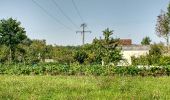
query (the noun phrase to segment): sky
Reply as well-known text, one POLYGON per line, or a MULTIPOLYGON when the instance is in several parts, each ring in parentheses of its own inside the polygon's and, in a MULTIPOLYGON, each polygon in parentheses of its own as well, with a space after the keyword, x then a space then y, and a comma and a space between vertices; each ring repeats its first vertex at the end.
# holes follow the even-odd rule
POLYGON ((0 19, 6 19, 11 17, 21 22, 22 27, 24 27, 27 33, 27 36, 32 39, 46 39, 47 44, 58 45, 71 45, 69 46, 78 45, 82 44, 82 34, 76 34, 76 31, 80 31, 83 29, 79 26, 85 22, 87 26, 86 30, 92 31, 92 33, 85 33, 85 43, 91 43, 94 38, 102 37, 102 31, 108 28, 114 31, 113 37, 123 39, 132 39, 133 44, 140 44, 141 40, 146 36, 149 36, 153 42, 160 42, 160 41, 164 42, 164 39, 159 38, 155 33, 155 28, 157 17, 160 13, 161 9, 166 11, 169 1, 170 0, 74 0, 74 2, 79 12, 78 14, 72 1, 72 0, 55 0, 58 6, 56 6, 53 0, 34 0, 34 3, 32 0, 0 0, 0 19), (36 2, 43 8, 41 8, 35 3, 36 2), (63 12, 62 14, 61 9, 63 12))

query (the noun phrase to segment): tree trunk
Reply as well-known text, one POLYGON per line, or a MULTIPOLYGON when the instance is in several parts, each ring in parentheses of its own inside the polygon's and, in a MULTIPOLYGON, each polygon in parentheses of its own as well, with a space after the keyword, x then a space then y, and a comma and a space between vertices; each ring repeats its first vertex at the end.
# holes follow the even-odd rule
POLYGON ((168 54, 169 52, 169 38, 167 34, 166 39, 167 51, 168 54))
POLYGON ((10 50, 9 59, 9 63, 13 62, 12 61, 12 50, 10 46, 10 50))
POLYGON ((15 50, 13 46, 9 46, 10 53, 9 56, 9 63, 12 63, 15 58, 15 50))
POLYGON ((166 38, 167 46, 169 46, 169 37, 167 35, 166 38))

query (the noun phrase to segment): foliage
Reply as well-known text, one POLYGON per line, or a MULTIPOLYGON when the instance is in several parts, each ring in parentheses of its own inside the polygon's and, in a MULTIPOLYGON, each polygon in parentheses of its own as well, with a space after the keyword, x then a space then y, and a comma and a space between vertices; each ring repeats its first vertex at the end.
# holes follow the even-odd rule
POLYGON ((8 49, 5 45, 0 45, 0 63, 4 63, 8 58, 9 51, 8 53, 9 50, 8 49))
POLYGON ((121 99, 126 99, 130 100, 132 99, 136 100, 140 99, 153 100, 160 100, 158 99, 165 100, 170 98, 170 97, 169 93, 170 89, 169 85, 170 79, 169 77, 161 77, 157 78, 149 77, 138 77, 140 76, 134 77, 119 76, 109 77, 105 77, 101 76, 97 77, 89 76, 59 76, 55 77, 51 76, 0 76, 0 99, 3 100, 18 100, 22 99, 27 100, 31 100, 29 99, 36 100, 46 99, 55 100, 53 99, 61 100, 74 99, 72 100, 83 99, 87 100, 104 99, 110 99, 108 100, 116 99, 114 100, 121 99))
POLYGON ((136 66, 139 65, 151 65, 150 55, 149 57, 148 53, 146 56, 142 56, 138 57, 133 56, 131 57, 132 65, 136 66))
POLYGON ((52 59, 53 57, 54 49, 52 45, 46 45, 45 50, 45 58, 48 59, 52 59))
POLYGON ((16 63, 31 64, 35 64, 46 61, 44 60, 47 59, 51 59, 56 62, 69 64, 74 62, 77 61, 81 64, 83 63, 90 64, 99 64, 103 61, 107 64, 111 63, 111 62, 115 64, 120 61, 121 57, 120 50, 117 48, 118 44, 118 39, 114 39, 110 37, 113 33, 113 31, 109 30, 109 28, 103 31, 104 38, 103 40, 99 40, 97 39, 94 43, 81 46, 59 46, 55 45, 55 46, 51 45, 47 45, 45 40, 31 40, 27 38, 25 30, 21 27, 21 23, 16 20, 10 18, 6 20, 5 19, 1 20, 0 25, 0 45, 2 45, 0 49, 0 62, 5 63, 8 61, 16 63))
POLYGON ((81 64, 83 64, 85 61, 86 58, 87 60, 88 56, 85 51, 80 50, 80 51, 75 52, 74 57, 74 59, 80 63, 81 64))
POLYGON ((110 36, 113 35, 113 30, 109 30, 109 28, 107 28, 107 29, 103 31, 103 35, 104 37, 105 43, 109 43, 110 41, 110 36))
POLYGON ((150 46, 152 47, 151 48, 149 52, 149 59, 151 63, 150 62, 151 65, 158 64, 159 64, 160 57, 162 56, 161 47, 159 45, 155 44, 154 44, 150 46))
POLYGON ((74 57, 73 57, 75 52, 80 49, 78 48, 80 47, 68 46, 53 46, 53 48, 52 55, 53 53, 52 58, 53 59, 58 62, 63 63, 70 63, 74 62, 74 57))
POLYGON ((97 62, 98 60, 101 64, 102 60, 107 66, 107 64, 114 63, 116 66, 118 62, 122 59, 122 54, 121 56, 120 49, 118 47, 119 39, 114 39, 110 36, 114 33, 113 32, 111 29, 110 31, 108 27, 107 29, 103 31, 104 39, 99 39, 95 38, 93 41, 93 45, 95 46, 95 52, 97 55, 96 54, 97 62))
POLYGON ((141 44, 144 45, 150 45, 151 39, 148 37, 146 37, 142 39, 141 44))
POLYGON ((32 40, 32 42, 29 48, 28 47, 29 52, 28 50, 27 52, 29 56, 27 57, 27 61, 31 63, 35 63, 41 61, 43 62, 45 59, 45 55, 47 51, 46 50, 46 41, 44 40, 32 40))
POLYGON ((169 66, 170 64, 170 56, 162 56, 160 59, 160 65, 165 66, 169 66))
POLYGON ((160 59, 162 56, 162 45, 156 44, 154 44, 150 46, 149 54, 143 55, 139 57, 131 57, 132 63, 132 65, 160 65, 160 59))
POLYGON ((168 47, 169 43, 169 39, 170 27, 169 28, 170 24, 169 21, 170 23, 170 3, 168 7, 168 12, 166 13, 162 11, 161 10, 161 14, 158 16, 157 21, 156 28, 156 32, 159 37, 161 37, 165 38, 165 39, 168 47))
POLYGON ((6 20, 4 19, 3 18, 0 22, 0 44, 3 44, 7 46, 10 50, 10 61, 13 60, 14 60, 16 47, 18 44, 23 43, 21 42, 27 38, 26 33, 24 29, 24 28, 21 27, 21 23, 16 20, 15 20, 11 18, 10 18, 6 20))
POLYGON ((3 75, 84 75, 105 76, 124 75, 129 76, 127 75, 134 76, 161 76, 170 75, 170 69, 167 65, 167 67, 149 67, 146 69, 145 67, 141 68, 136 67, 132 66, 124 67, 105 66, 99 65, 91 65, 73 64, 67 64, 49 63, 43 63, 41 64, 28 65, 18 64, 4 65, 0 65, 0 74, 3 75))
POLYGON ((163 55, 162 54, 162 50, 161 52, 162 46, 158 44, 154 44, 150 46, 152 47, 151 48, 149 52, 150 55, 159 56, 163 55))

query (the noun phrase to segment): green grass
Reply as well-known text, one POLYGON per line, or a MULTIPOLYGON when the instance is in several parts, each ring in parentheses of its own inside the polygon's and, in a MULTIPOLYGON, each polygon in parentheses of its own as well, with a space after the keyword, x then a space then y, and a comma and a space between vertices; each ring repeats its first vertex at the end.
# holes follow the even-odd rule
POLYGON ((88 99, 92 100, 97 99, 104 100, 108 99, 113 100, 164 100, 169 100, 170 98, 170 77, 156 77, 158 78, 150 77, 123 77, 117 76, 111 77, 107 77, 101 76, 103 77, 87 76, 0 76, 0 100, 52 100, 56 99, 57 100, 61 99, 66 100, 76 100, 88 99))

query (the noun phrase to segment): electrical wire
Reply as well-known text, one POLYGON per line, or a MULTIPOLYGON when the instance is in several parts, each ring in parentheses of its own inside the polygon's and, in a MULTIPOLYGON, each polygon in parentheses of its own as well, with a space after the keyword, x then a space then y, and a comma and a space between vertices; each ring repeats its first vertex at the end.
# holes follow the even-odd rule
POLYGON ((42 7, 44 6, 42 6, 34 0, 31 1, 35 4, 43 11, 50 17, 55 20, 55 21, 63 26, 67 29, 72 31, 73 29, 69 27, 64 24, 54 16, 50 13, 44 8, 42 7))
POLYGON ((66 18, 71 22, 69 23, 72 23, 77 29, 78 27, 73 21, 62 9, 55 0, 52 0, 52 1, 54 4, 60 11, 65 17, 66 18))
POLYGON ((76 4, 74 0, 72 0, 73 5, 76 10, 77 14, 78 14, 82 22, 84 22, 83 18, 80 13, 76 4))

